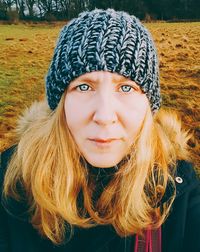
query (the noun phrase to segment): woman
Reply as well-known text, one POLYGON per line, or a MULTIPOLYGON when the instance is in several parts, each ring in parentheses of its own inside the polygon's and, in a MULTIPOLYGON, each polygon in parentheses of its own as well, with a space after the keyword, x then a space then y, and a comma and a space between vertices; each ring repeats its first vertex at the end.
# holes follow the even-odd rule
POLYGON ((53 251, 96 251, 100 252, 111 251, 154 251, 174 252, 185 251, 200 251, 200 191, 199 182, 191 165, 187 148, 188 134, 182 127, 179 119, 172 112, 160 109, 159 71, 156 50, 151 36, 138 19, 123 12, 117 12, 111 9, 105 10, 96 10, 89 12, 83 12, 62 29, 46 79, 46 90, 47 102, 34 103, 30 109, 24 113, 18 128, 20 141, 2 154, 1 182, 2 194, 0 213, 1 222, 0 231, 0 251, 6 252, 53 251))

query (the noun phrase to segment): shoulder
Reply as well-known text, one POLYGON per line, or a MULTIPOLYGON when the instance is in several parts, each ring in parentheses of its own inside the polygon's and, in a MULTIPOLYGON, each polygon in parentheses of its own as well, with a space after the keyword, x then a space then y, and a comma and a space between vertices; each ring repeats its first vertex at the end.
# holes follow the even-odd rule
POLYGON ((18 145, 14 145, 10 147, 4 151, 0 153, 0 160, 1 168, 5 168, 10 160, 12 156, 12 155, 14 152, 17 146, 18 145))
POLYGON ((0 184, 1 186, 3 181, 4 175, 5 173, 10 160, 11 160, 11 158, 13 154, 17 147, 17 145, 14 145, 4 151, 0 153, 0 184))
POLYGON ((184 161, 180 161, 177 171, 177 177, 174 179, 178 178, 176 182, 177 186, 177 202, 176 206, 177 210, 176 219, 181 218, 182 224, 185 228, 184 235, 184 251, 200 251, 200 234, 199 230, 200 222, 200 181, 199 177, 196 173, 194 168, 192 164, 184 161))
POLYGON ((13 199, 15 198, 9 197, 5 199, 2 194, 3 188, 3 183, 5 175, 9 162, 11 159, 13 154, 17 148, 17 145, 14 145, 12 146, 3 152, 1 153, 1 157, 0 176, 0 208, 5 210, 4 211, 4 212, 17 219, 24 220, 28 220, 28 212, 27 214, 28 206, 26 200, 26 198, 24 196, 24 191, 20 184, 17 184, 17 188, 19 193, 22 198, 20 201, 13 199))
POLYGON ((177 161, 177 166, 176 173, 174 179, 176 186, 176 197, 172 205, 169 215, 166 220, 163 226, 163 244, 164 252, 173 251, 180 251, 184 252, 189 251, 200 251, 200 234, 199 230, 200 222, 200 181, 195 169, 192 163, 183 160, 177 161))
POLYGON ((193 163, 190 162, 185 160, 178 160, 177 163, 177 172, 176 170, 177 174, 178 174, 188 178, 189 180, 193 178, 197 178, 197 177, 194 167, 193 163))
POLYGON ((200 184, 200 180, 192 163, 184 160, 180 160, 178 161, 177 162, 177 167, 175 175, 176 190, 177 196, 178 197, 185 193, 189 192, 196 188, 199 188, 200 184))
POLYGON ((174 194, 174 190, 176 190, 176 194, 175 203, 180 201, 179 198, 188 198, 188 196, 191 192, 197 188, 197 190, 200 186, 200 181, 192 163, 184 160, 178 160, 176 163, 176 168, 174 176, 173 174, 175 186, 175 189, 174 186, 170 181, 168 184, 165 193, 160 203, 164 203, 169 200, 170 197, 174 194))
MULTIPOLYGON (((188 162, 184 161, 179 161, 179 163, 177 169, 177 173, 175 178, 176 186, 176 198, 174 204, 174 211, 176 208, 177 215, 186 215, 187 221, 186 226, 187 228, 192 226, 196 231, 197 231, 200 225, 200 180, 192 164, 188 162)), ((199 237, 198 237, 200 240, 200 233, 199 231, 199 237)))
POLYGON ((3 183, 5 174, 10 160, 11 160, 11 158, 17 146, 18 145, 14 145, 4 151, 0 153, 0 199, 2 200, 3 183))

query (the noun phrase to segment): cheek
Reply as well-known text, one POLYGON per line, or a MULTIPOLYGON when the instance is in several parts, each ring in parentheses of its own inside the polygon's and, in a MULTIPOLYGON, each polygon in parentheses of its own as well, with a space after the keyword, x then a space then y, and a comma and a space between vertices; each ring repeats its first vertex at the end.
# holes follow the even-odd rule
POLYGON ((80 109, 78 109, 78 104, 74 102, 74 100, 70 98, 71 97, 66 95, 65 99, 64 108, 66 121, 69 128, 72 133, 76 128, 77 123, 78 125, 78 120, 80 117, 79 112, 80 114, 80 109))
POLYGON ((149 103, 146 97, 142 97, 144 98, 134 102, 131 107, 128 111, 126 118, 127 118, 127 124, 129 133, 132 137, 136 135, 142 124, 146 114, 147 110, 148 106, 149 108, 149 103))
POLYGON ((67 94, 65 98, 64 108, 66 121, 68 127, 70 131, 74 138, 76 138, 81 135, 81 129, 85 129, 85 125, 87 121, 88 117, 88 113, 89 109, 87 107, 86 103, 84 103, 79 99, 75 99, 73 95, 69 94, 70 95, 67 94))

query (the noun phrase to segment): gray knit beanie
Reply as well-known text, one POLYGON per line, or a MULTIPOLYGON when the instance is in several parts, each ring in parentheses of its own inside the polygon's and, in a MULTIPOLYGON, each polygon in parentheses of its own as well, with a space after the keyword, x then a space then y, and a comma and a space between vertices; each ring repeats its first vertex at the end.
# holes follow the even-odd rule
POLYGON ((159 109, 161 100, 160 93, 158 60, 156 50, 151 35, 136 17, 130 15, 125 12, 110 9, 104 10, 96 9, 89 12, 83 12, 76 18, 63 27, 55 49, 54 54, 46 79, 46 93, 49 106, 53 111, 56 108, 64 91, 71 81, 83 74, 94 71, 107 71, 120 74, 136 82, 146 94, 149 100, 152 112, 154 112, 159 109))

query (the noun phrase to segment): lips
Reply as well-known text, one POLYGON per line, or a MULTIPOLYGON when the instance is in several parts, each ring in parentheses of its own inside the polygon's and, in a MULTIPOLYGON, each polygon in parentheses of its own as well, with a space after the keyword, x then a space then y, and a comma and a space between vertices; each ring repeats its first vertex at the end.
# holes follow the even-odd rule
POLYGON ((105 139, 93 138, 95 139, 88 139, 95 142, 104 143, 108 143, 118 139, 114 138, 111 138, 105 139))

